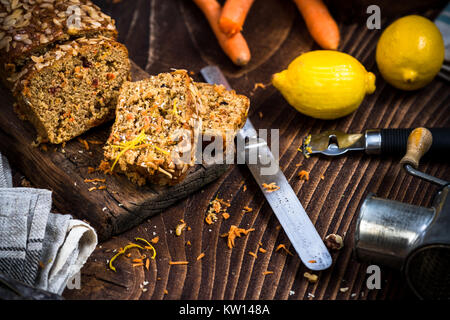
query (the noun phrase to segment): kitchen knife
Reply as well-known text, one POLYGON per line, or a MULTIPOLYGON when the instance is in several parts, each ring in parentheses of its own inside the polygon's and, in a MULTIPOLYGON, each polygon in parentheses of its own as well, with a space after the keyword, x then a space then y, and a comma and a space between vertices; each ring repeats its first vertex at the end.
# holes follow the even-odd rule
MULTIPOLYGON (((349 151, 364 151, 368 154, 396 154, 403 155, 406 151, 408 137, 413 128, 408 129, 385 129, 367 130, 363 133, 346 133, 335 130, 327 131, 317 134, 308 135, 303 141, 302 148, 302 152, 307 156, 318 153, 330 156, 336 156, 341 155, 349 151)), ((450 128, 430 128, 433 138, 432 144, 427 154, 446 153, 450 150, 450 128)))
MULTIPOLYGON (((329 268, 332 262, 331 256, 318 233, 301 204, 286 178, 280 169, 278 164, 267 144, 263 139, 259 138, 255 129, 248 118, 243 128, 237 133, 237 140, 246 141, 243 150, 237 150, 238 154, 238 159, 246 159, 246 163, 265 196, 272 209, 303 263, 311 270, 323 270, 329 268), (274 183, 280 188, 273 192, 268 192, 262 185, 274 183), (274 171, 269 174, 263 170, 267 167, 266 163, 276 165, 275 170, 267 170, 274 171), (247 159, 256 159, 256 163, 251 162, 247 159)), ((226 79, 218 67, 214 66, 208 66, 201 69, 201 73, 207 82, 211 84, 221 84, 231 91, 231 88, 226 79)))

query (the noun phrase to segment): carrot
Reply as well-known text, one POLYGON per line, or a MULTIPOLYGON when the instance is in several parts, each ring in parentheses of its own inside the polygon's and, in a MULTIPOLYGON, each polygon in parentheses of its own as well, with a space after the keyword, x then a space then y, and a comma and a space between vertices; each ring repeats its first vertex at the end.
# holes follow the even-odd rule
POLYGON ((196 5, 201 9, 208 21, 222 49, 225 53, 232 61, 235 64, 239 66, 243 66, 247 64, 251 57, 250 51, 247 43, 241 33, 238 33, 231 37, 228 36, 220 30, 219 23, 221 12, 221 7, 217 0, 193 0, 196 5))
POLYGON ((338 26, 325 5, 322 0, 293 0, 300 11, 305 21, 307 27, 313 39, 324 49, 329 49, 336 50, 340 41, 340 36, 338 26))
POLYGON ((224 5, 222 11, 219 21, 219 25, 221 30, 229 36, 232 36, 241 31, 245 21, 247 15, 254 1, 255 0, 227 0, 224 5))

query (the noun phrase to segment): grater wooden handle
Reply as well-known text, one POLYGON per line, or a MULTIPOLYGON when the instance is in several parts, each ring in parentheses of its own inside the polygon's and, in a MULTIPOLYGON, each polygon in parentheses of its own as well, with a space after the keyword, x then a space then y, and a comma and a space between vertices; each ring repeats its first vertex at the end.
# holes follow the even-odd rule
POLYGON ((433 140, 432 134, 427 128, 420 127, 413 130, 410 134, 407 141, 407 150, 405 156, 401 159, 400 163, 404 165, 407 164, 411 165, 413 168, 418 169, 419 162, 422 157, 430 148, 432 144, 433 140))

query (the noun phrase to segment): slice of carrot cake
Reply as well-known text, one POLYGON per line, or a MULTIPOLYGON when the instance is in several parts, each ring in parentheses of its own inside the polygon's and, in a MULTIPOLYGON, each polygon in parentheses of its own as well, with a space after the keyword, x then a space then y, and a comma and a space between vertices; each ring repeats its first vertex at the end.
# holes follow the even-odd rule
POLYGON ((162 73, 144 80, 125 83, 120 92, 116 113, 116 119, 109 138, 105 147, 105 158, 110 161, 111 171, 116 170, 124 173, 134 182, 140 185, 144 184, 146 181, 162 185, 173 185, 183 180, 188 170, 194 163, 196 144, 197 128, 201 126, 200 114, 202 107, 197 88, 185 70, 177 70, 170 73, 162 73))
POLYGON ((32 56, 30 61, 24 68, 19 78, 15 80, 13 92, 18 102, 19 110, 37 129, 39 140, 57 144, 67 141, 81 134, 91 128, 113 118, 119 90, 124 82, 130 79, 130 63, 128 57, 128 52, 125 46, 111 39, 103 37, 96 38, 80 38, 74 41, 59 45, 41 56, 32 56))

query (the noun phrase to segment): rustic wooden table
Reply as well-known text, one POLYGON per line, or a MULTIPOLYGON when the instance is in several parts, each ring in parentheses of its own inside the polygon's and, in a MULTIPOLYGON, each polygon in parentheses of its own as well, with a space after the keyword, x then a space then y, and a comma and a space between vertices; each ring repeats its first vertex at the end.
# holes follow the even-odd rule
MULTIPOLYGON (((371 128, 390 128, 424 126, 450 126, 449 85, 436 79, 424 89, 413 92, 402 92, 387 85, 380 76, 374 60, 375 47, 381 30, 368 30, 363 21, 340 25, 342 39, 340 50, 353 55, 377 76, 377 88, 374 94, 366 98, 360 108, 350 116, 334 121, 315 120, 296 112, 269 83, 272 74, 285 68, 291 60, 301 53, 316 48, 292 2, 274 0, 256 1, 246 23, 244 32, 253 54, 252 62, 245 68, 235 68, 221 52, 201 12, 189 1, 124 0, 120 1, 94 1, 116 19, 120 34, 119 39, 129 47, 130 57, 141 67, 151 74, 167 71, 171 68, 186 68, 196 73, 206 64, 217 64, 222 68, 234 89, 251 97, 250 118, 257 128, 280 128, 280 165, 322 237, 335 232, 345 237, 345 248, 333 254, 333 266, 328 270, 318 273, 319 281, 312 285, 302 276, 306 270, 297 255, 291 256, 274 249, 280 244, 291 245, 246 167, 241 165, 232 166, 221 178, 129 231, 100 244, 82 270, 80 290, 66 290, 63 295, 68 299, 398 299, 412 296, 399 272, 382 267, 382 289, 370 291, 366 286, 366 264, 355 261, 352 255, 354 225, 361 200, 371 191, 382 197, 424 206, 430 205, 436 187, 409 176, 399 167, 398 158, 366 156, 360 152, 337 158, 313 157, 305 159, 297 149, 305 135, 331 129, 356 132, 371 128), (117 273, 108 269, 106 263, 116 249, 139 237, 150 239, 159 235, 156 260, 151 262, 149 271, 142 267, 133 268, 127 259, 117 259, 117 273), (204 222, 209 203, 217 196, 231 202, 229 220, 220 219, 210 226, 204 222), (221 236, 232 224, 245 228, 256 228, 249 235, 236 240, 236 247, 231 250, 221 236), (182 218, 191 229, 178 237, 173 233, 182 218), (297 175, 299 169, 311 172, 309 181, 301 181, 297 175), (268 251, 254 258, 247 252, 256 250, 260 245, 268 251), (187 260, 189 265, 168 265, 171 260, 187 260), (254 209, 249 214, 241 211, 245 205, 254 209), (255 83, 267 84, 266 88, 254 88, 255 83), (206 254, 202 260, 195 260, 202 253, 206 254), (350 288, 342 293, 339 288, 350 288), (269 269, 273 274, 263 275, 269 269), (141 283, 148 282, 142 290, 141 283)), ((449 180, 448 159, 435 159, 422 164, 423 171, 449 180)), ((440 7, 418 13, 434 18, 440 7)), ((393 18, 382 18, 383 27, 391 22, 393 18)))

